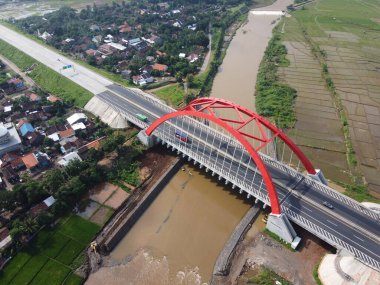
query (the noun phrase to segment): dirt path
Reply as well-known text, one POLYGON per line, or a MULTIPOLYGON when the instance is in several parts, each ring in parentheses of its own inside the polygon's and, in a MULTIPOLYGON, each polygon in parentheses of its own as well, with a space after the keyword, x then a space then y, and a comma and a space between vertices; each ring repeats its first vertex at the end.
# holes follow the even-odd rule
POLYGON ((36 85, 35 82, 22 71, 12 62, 10 61, 6 58, 1 55, 0 56, 0 60, 2 61, 9 67, 14 71, 20 75, 29 86, 34 86, 36 85))
MULTIPOLYGON (((208 51, 205 57, 204 61, 200 70, 199 74, 201 74, 206 71, 207 68, 211 57, 212 41, 212 34, 209 32, 208 36, 209 40, 208 51)), ((209 26, 209 31, 211 28, 211 23, 209 26)))

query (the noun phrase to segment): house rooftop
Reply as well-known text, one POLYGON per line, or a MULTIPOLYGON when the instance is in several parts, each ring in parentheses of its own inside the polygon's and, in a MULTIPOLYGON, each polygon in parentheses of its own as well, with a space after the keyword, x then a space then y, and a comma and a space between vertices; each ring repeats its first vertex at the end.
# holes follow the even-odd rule
POLYGON ((83 113, 74 113, 73 115, 67 118, 67 122, 71 125, 77 123, 79 121, 85 121, 87 120, 87 116, 83 113))
POLYGON ((22 160, 28 169, 30 169, 38 165, 38 161, 35 155, 33 154, 35 153, 30 153, 22 157, 22 160))
POLYGON ((82 161, 82 160, 78 154, 77 152, 72 152, 62 157, 62 159, 60 159, 57 163, 61 166, 67 166, 70 162, 71 161, 78 159, 78 160, 82 161))

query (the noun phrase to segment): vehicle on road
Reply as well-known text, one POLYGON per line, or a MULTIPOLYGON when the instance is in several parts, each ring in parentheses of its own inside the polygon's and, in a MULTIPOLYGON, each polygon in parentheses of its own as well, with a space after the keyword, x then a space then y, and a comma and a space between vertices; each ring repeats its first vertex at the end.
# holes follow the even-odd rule
POLYGON ((182 141, 187 143, 190 142, 189 136, 185 133, 178 130, 176 130, 175 133, 176 138, 180 139, 182 141))
POLYGON ((323 201, 323 205, 329 208, 329 209, 333 209, 334 208, 332 204, 326 201, 323 201))
POLYGON ((147 116, 143 115, 144 114, 137 113, 136 116, 138 119, 144 122, 148 122, 148 120, 147 116))

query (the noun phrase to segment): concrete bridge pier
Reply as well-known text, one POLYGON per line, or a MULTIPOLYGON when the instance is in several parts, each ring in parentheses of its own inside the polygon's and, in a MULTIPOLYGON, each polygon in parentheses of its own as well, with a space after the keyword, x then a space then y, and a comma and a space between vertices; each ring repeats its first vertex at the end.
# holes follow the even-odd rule
POLYGON ((286 215, 282 213, 280 214, 272 214, 272 212, 269 216, 267 223, 267 229, 275 234, 285 241, 285 242, 290 243, 292 248, 294 249, 297 247, 301 240, 297 235, 286 215))
MULTIPOLYGON (((154 146, 157 142, 157 140, 155 136, 148 136, 145 131, 145 129, 144 129, 140 131, 137 136, 141 143, 150 148, 150 147, 154 146)), ((168 146, 169 148, 169 145, 168 146)))
POLYGON ((323 174, 323 173, 320 169, 316 169, 316 174, 308 174, 308 176, 315 180, 320 182, 326 185, 328 185, 328 183, 326 179, 323 174))

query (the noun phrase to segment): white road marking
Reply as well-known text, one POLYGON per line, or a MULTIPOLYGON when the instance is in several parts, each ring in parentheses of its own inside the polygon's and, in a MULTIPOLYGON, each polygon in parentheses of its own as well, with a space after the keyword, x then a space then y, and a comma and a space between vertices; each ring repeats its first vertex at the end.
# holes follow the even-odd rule
POLYGON ((314 212, 312 210, 307 207, 303 206, 302 208, 311 212, 314 212))
POLYGON ((365 241, 361 238, 355 235, 353 235, 354 237, 362 241, 363 242, 365 241))
POLYGON ((338 225, 335 223, 327 219, 326 220, 326 221, 333 225, 337 227, 338 225))

